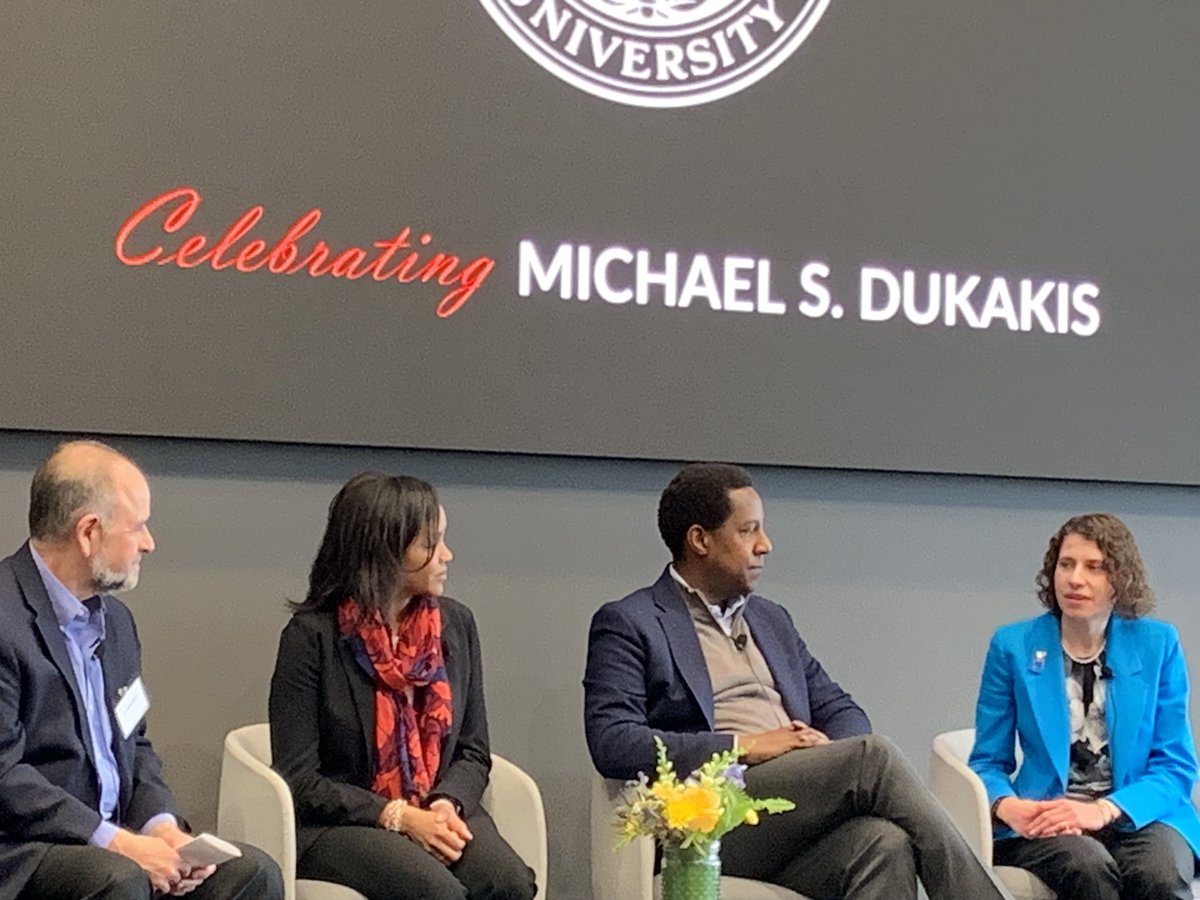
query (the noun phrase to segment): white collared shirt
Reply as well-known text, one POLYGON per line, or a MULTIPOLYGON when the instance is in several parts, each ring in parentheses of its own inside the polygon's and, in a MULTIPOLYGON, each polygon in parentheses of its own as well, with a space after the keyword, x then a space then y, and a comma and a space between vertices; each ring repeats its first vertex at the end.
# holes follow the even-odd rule
POLYGON ((672 578, 688 593, 700 599, 707 607, 716 623, 727 637, 733 637, 733 630, 738 614, 744 607, 749 599, 749 595, 740 595, 725 606, 719 603, 715 604, 699 590, 693 587, 682 577, 672 563, 668 568, 672 578))

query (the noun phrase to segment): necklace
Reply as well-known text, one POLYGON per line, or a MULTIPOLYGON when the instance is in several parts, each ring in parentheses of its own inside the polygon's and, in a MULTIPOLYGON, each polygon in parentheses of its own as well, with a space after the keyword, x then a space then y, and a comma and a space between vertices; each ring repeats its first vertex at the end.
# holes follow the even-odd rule
POLYGON ((1088 657, 1081 658, 1074 655, 1067 649, 1064 642, 1062 646, 1064 654, 1073 662, 1082 665, 1091 664, 1096 662, 1104 651, 1106 647, 1106 640, 1102 640, 1096 651, 1088 657))

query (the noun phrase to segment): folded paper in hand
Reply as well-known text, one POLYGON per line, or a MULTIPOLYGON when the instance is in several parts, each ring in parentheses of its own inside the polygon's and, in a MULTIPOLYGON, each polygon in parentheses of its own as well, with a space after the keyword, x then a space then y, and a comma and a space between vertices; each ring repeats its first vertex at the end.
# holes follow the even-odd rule
POLYGON ((180 856, 186 863, 194 868, 220 864, 229 860, 243 856, 240 849, 234 845, 220 838, 208 833, 202 833, 189 842, 181 846, 178 850, 180 856))

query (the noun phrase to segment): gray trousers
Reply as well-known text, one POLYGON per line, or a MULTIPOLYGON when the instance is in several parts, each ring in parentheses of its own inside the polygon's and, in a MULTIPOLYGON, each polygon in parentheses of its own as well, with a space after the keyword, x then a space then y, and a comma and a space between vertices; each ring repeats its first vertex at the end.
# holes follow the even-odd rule
POLYGON ((983 865, 896 746, 886 738, 870 734, 792 752, 746 770, 747 789, 752 796, 790 798, 797 806, 793 812, 762 816, 757 826, 740 826, 722 840, 722 870, 726 874, 775 883, 818 900, 916 900, 918 878, 932 900, 1011 900, 1011 896, 983 865))

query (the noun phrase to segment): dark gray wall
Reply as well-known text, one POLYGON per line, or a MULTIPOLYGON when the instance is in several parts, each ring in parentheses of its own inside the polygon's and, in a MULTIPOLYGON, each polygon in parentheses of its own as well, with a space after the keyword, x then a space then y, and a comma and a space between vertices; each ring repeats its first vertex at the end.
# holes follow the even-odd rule
MULTIPOLYGON (((653 524, 657 495, 675 468, 669 464, 136 439, 114 441, 141 461, 151 476, 157 553, 145 562, 142 585, 128 596, 144 635, 147 682, 153 694, 152 731, 182 801, 200 827, 214 824, 221 739, 229 728, 265 718, 266 694, 286 598, 301 597, 328 501, 345 477, 368 466, 420 475, 439 485, 449 517, 449 543, 456 554, 448 590, 474 608, 482 634, 494 748, 529 771, 543 790, 550 832, 552 897, 580 900, 588 895, 587 797, 589 770, 582 734, 580 682, 589 616, 598 604, 654 579, 666 560, 653 524)), ((978 671, 988 636, 995 625, 1037 612, 1031 584, 1048 536, 1069 514, 1104 508, 1123 516, 1137 534, 1161 600, 1160 614, 1178 625, 1195 663, 1200 656, 1200 613, 1194 601, 1200 533, 1200 489, 774 469, 754 472, 767 504, 768 530, 776 546, 760 588, 789 608, 814 652, 871 713, 877 729, 893 736, 923 772, 930 738, 937 732, 970 724, 978 671)), ((0 431, 0 548, 14 548, 23 538, 29 474, 55 437, 0 431)))
MULTIPOLYGON (((668 459, 679 453, 801 465, 1200 484, 1200 458, 1178 450, 1200 443, 1195 246, 1200 233, 1198 4, 1109 2, 987 3, 952 0, 835 0, 805 45, 764 80, 731 98, 687 109, 647 111, 580 93, 531 61, 476 2, 422 3, 144 0, 71 4, 8 0, 0 5, 0 112, 7 162, 0 176, 0 310, 0 424, 12 428, 668 459), (319 239, 340 250, 389 240, 406 227, 434 235, 427 251, 494 258, 497 266, 465 307, 446 320, 434 315, 446 287, 152 264, 133 268, 118 261, 114 239, 132 212, 158 195, 187 184, 204 198, 187 225, 167 236, 161 209, 128 242, 134 256, 205 233, 211 246, 253 204, 266 209, 252 236, 274 245, 308 209, 324 210, 317 228, 298 242, 304 257, 319 239), (721 282, 726 256, 770 261, 769 294, 787 314, 715 311, 700 297, 683 309, 656 287, 646 305, 560 299, 556 288, 521 293, 519 243, 526 238, 547 261, 559 243, 645 248, 656 271, 677 251, 681 289, 696 254, 708 254, 721 282), (1003 316, 984 316, 995 278, 1020 306, 1020 286, 1095 285, 1102 322, 1094 335, 1011 331, 1003 316), (863 321, 859 299, 862 267, 914 272, 914 307, 923 312, 942 295, 929 273, 982 278, 969 303, 986 328, 966 327, 964 316, 863 321), (45 370, 45 357, 85 357, 132 342, 138 347, 79 392, 68 368, 45 370), (814 260, 831 267, 827 285, 846 316, 801 314, 800 270, 814 260), (1088 402, 1096 383, 1105 384, 1104 413, 1088 402), (702 391, 678 391, 679 379, 705 384, 702 391)), ((609 272, 618 291, 633 284, 632 267, 619 263, 609 272)), ((1054 292, 1045 314, 1079 319, 1054 292)))

